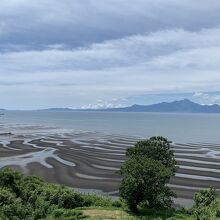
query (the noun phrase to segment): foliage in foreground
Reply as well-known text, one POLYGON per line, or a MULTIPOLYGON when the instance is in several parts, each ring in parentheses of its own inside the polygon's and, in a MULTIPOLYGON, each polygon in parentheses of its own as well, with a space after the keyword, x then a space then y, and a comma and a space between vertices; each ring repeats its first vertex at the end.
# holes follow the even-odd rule
POLYGON ((133 147, 127 150, 128 160, 121 166, 120 173, 122 177, 122 181, 119 189, 121 197, 126 201, 130 209, 134 212, 138 212, 138 205, 140 205, 151 208, 156 207, 170 207, 172 203, 171 197, 174 197, 174 193, 167 186, 171 176, 175 175, 176 166, 176 162, 174 158, 174 154, 170 147, 170 142, 166 139, 162 137, 153 137, 148 140, 140 141, 133 147))
MULTIPOLYGON (((174 210, 168 209, 159 211, 155 209, 145 209, 137 216, 126 211, 127 209, 126 205, 120 200, 115 200, 105 197, 77 193, 66 187, 48 183, 45 182, 39 178, 35 177, 26 177, 19 173, 10 169, 5 169, 0 171, 0 220, 33 220, 37 219, 56 220, 64 220, 89 219, 106 219, 106 216, 111 216, 111 219, 122 219, 129 219, 133 220, 144 219, 171 219, 177 216, 187 216, 183 213, 179 213, 174 210), (95 216, 92 210, 96 210, 95 216)), ((188 219, 184 217, 183 219, 188 219)))
POLYGON ((72 210, 79 207, 98 206, 107 207, 111 206, 120 207, 122 202, 118 201, 114 201, 110 199, 93 195, 86 195, 74 192, 74 191, 66 187, 58 185, 47 183, 37 177, 31 177, 33 176, 26 177, 19 173, 10 169, 5 169, 0 171, 0 219, 6 220, 8 219, 13 220, 26 219, 30 220, 39 219, 43 219, 49 215, 53 216, 55 218, 64 219, 78 219, 83 218, 82 212, 72 210))
POLYGON ((45 182, 39 178, 35 177, 25 177, 19 173, 9 169, 0 170, 0 220, 33 220, 37 219, 54 220, 76 220, 80 219, 93 220, 109 219, 128 220, 160 220, 164 219, 171 220, 216 220, 220 215, 220 204, 219 200, 216 196, 215 190, 211 188, 206 190, 202 190, 196 194, 194 199, 195 203, 191 211, 177 210, 170 208, 146 208, 146 204, 139 204, 139 215, 128 212, 125 204, 120 200, 113 200, 109 198, 91 195, 77 193, 66 187, 56 185, 45 182))
POLYGON ((217 195, 215 189, 211 187, 212 188, 205 189, 200 191, 195 194, 194 199, 194 205, 192 209, 194 216, 196 220, 207 220, 207 219, 211 220, 215 220, 219 218, 220 216, 220 201, 218 197, 217 199, 217 195))
POLYGON ((35 177, 26 177, 19 173, 10 169, 5 169, 0 171, 0 220, 33 220, 37 219, 56 220, 97 219, 106 219, 110 216, 113 219, 130 220, 149 219, 168 219, 164 217, 185 216, 183 213, 178 213, 174 210, 161 210, 160 212, 157 210, 148 210, 144 209, 142 213, 140 212, 138 216, 132 214, 126 211, 127 209, 122 200, 115 200, 105 197, 77 193, 66 187, 48 183, 45 182, 39 178, 35 177))

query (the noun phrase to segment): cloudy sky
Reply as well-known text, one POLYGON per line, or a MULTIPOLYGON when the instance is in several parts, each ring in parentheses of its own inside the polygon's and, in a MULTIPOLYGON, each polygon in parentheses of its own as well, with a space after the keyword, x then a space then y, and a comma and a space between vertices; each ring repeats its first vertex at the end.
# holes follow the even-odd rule
POLYGON ((220 0, 138 0, 132 1, 122 0, 6 0, 0 0, 0 98, 1 108, 16 109, 35 109, 51 107, 71 107, 75 108, 100 107, 114 107, 135 104, 149 104, 157 102, 186 98, 205 104, 220 103, 220 0))

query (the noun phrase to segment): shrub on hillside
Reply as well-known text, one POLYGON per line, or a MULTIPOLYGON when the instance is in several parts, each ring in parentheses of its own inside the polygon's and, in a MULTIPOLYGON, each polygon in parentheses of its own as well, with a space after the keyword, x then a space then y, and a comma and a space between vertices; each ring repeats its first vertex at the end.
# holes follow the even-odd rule
POLYGON ((78 207, 84 206, 86 202, 85 198, 80 194, 75 192, 67 187, 50 184, 45 182, 39 178, 35 177, 26 177, 19 173, 10 169, 4 169, 0 171, 0 219, 16 219, 14 220, 23 219, 40 219, 44 218, 49 214, 55 209, 59 208, 64 209, 72 209, 78 207))
POLYGON ((77 220, 85 218, 85 217, 82 212, 82 211, 77 210, 73 210, 59 209, 54 209, 49 219, 58 220, 62 219, 63 220, 77 220))
POLYGON ((202 190, 196 193, 194 197, 194 202, 193 213, 196 219, 197 220, 207 220, 207 219, 211 220, 215 220, 218 214, 218 205, 217 196, 216 192, 214 188, 210 187, 210 188, 202 190))
POLYGON ((5 219, 16 220, 32 220, 43 219, 49 216, 48 219, 57 219, 68 220, 79 219, 83 218, 80 212, 73 210, 75 208, 89 206, 114 207, 122 206, 122 203, 119 201, 114 201, 109 198, 93 195, 80 194, 67 187, 59 185, 47 183, 40 178, 31 176, 27 177, 23 176, 21 173, 14 171, 10 169, 4 169, 0 171, 0 219, 7 220, 5 219), (53 217, 58 215, 59 212, 59 217, 53 217))
POLYGON ((120 200, 114 200, 108 197, 100 196, 98 196, 94 194, 83 194, 82 197, 83 195, 84 202, 84 206, 88 206, 105 207, 118 207, 116 208, 124 207, 125 205, 123 201, 119 199, 120 200))

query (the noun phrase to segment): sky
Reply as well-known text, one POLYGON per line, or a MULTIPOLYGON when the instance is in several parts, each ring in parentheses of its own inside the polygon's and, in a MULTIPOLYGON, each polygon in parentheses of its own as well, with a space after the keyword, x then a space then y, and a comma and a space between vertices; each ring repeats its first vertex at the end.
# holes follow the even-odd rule
POLYGON ((202 104, 220 103, 220 0, 138 0, 132 1, 122 0, 0 0, 0 108, 13 109, 37 109, 55 107, 88 108, 96 108, 119 107, 135 104, 150 104, 165 101, 177 100, 187 98, 202 104))

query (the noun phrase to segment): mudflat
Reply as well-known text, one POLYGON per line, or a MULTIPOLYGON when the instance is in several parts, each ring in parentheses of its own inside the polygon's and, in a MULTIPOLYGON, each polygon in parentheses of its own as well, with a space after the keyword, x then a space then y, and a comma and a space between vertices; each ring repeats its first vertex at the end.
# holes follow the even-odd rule
MULTIPOLYGON (((59 131, 51 129, 49 132, 39 128, 34 128, 32 132, 26 128, 22 128, 19 133, 2 134, 0 141, 0 168, 8 167, 12 167, 21 171, 27 175, 36 175, 41 177, 50 182, 61 184, 87 192, 95 192, 107 195, 118 196, 118 189, 120 181, 120 176, 116 173, 119 169, 122 163, 126 158, 125 153, 127 149, 143 138, 92 132, 59 131)), ((213 185, 220 193, 220 144, 208 143, 173 143, 172 147, 174 150, 176 159, 178 162, 178 170, 176 176, 171 179, 169 185, 177 194, 179 198, 191 199, 196 191, 213 185)))

